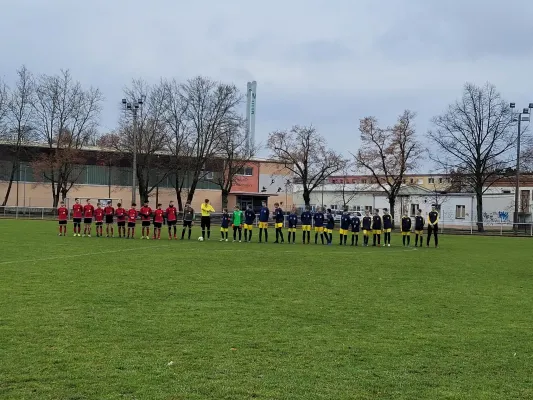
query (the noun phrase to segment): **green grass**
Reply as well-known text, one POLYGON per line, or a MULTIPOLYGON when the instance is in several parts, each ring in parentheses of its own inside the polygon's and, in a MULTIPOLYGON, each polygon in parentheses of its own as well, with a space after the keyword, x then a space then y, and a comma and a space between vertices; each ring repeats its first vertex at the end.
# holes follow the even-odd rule
POLYGON ((514 238, 441 236, 441 249, 404 250, 395 234, 392 248, 351 248, 293 245, 182 242, 56 237, 56 223, 0 220, 0 399, 14 399, 362 399, 533 399, 533 240, 514 238))

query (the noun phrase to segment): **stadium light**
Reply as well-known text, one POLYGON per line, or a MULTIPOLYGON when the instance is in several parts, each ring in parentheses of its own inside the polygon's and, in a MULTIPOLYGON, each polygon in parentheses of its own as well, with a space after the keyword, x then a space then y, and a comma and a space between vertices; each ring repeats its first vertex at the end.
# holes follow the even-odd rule
MULTIPOLYGON (((529 103, 528 108, 523 108, 522 111, 517 113, 516 120, 514 115, 513 117, 512 122, 517 120, 518 124, 517 141, 516 172, 515 193, 514 216, 514 220, 515 230, 518 231, 519 227, 518 223, 519 219, 519 202, 520 180, 520 158, 521 132, 522 134, 521 123, 522 121, 529 122, 530 109, 533 109, 533 103, 529 103), (524 119, 522 118, 524 115, 524 119)), ((509 106, 512 110, 516 107, 516 103, 510 103, 509 106)))
POLYGON ((133 119, 133 144, 132 177, 132 203, 136 202, 136 187, 137 153, 137 123, 138 111, 142 106, 143 102, 143 98, 137 99, 132 103, 123 98, 122 103, 124 109, 126 113, 129 111, 132 113, 133 119))

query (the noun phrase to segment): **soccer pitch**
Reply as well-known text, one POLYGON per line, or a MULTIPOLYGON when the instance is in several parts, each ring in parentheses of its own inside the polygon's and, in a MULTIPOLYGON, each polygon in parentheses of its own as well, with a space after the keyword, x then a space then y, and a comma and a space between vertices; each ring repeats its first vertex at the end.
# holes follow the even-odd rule
POLYGON ((218 243, 218 228, 212 234, 212 241, 167 241, 165 228, 160 241, 95 238, 74 238, 69 224, 69 237, 57 237, 57 222, 0 220, 0 399, 12 399, 346 399, 533 399, 533 240, 526 238, 440 236, 441 248, 403 249, 400 236, 393 233, 392 248, 339 247, 336 232, 333 246, 226 243, 218 243))

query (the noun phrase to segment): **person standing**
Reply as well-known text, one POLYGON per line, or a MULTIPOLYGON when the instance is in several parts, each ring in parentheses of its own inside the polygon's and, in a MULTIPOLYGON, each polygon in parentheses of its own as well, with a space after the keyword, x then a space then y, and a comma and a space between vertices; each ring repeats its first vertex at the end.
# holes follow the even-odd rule
POLYGON ((326 230, 325 228, 326 240, 328 245, 332 245, 333 234, 335 222, 335 220, 331 209, 327 209, 326 220, 326 230))
POLYGON ((117 219, 117 227, 119 235, 119 238, 125 238, 126 236, 126 232, 125 227, 126 223, 127 211, 123 208, 121 202, 117 203, 117 208, 115 212, 117 219))
POLYGON ((92 221, 94 213, 94 206, 91 204, 90 199, 86 199, 86 204, 83 209, 84 215, 84 232, 83 236, 86 236, 91 237, 92 223, 92 221))
POLYGON ((382 219, 383 224, 384 240, 384 245, 388 247, 390 247, 391 238, 392 226, 392 222, 393 222, 391 214, 389 213, 387 208, 383 208, 384 213, 382 219))
POLYGON ((104 217, 105 213, 103 208, 101 207, 101 203, 97 202, 97 207, 94 213, 96 229, 96 233, 97 237, 102 237, 103 235, 103 225, 104 217))
POLYGON ((160 204, 157 204, 157 208, 154 213, 154 232, 153 239, 156 240, 160 240, 161 234, 161 229, 164 222, 164 217, 165 213, 162 209, 162 204, 158 203, 160 204))
POLYGON ((202 238, 205 239, 206 229, 207 231, 207 239, 210 239, 211 214, 215 212, 215 210, 209 203, 209 199, 205 199, 201 206, 201 220, 202 238))
POLYGON ((230 216, 226 208, 223 208, 222 212, 221 223, 221 227, 220 231, 221 233, 221 237, 220 241, 222 242, 224 241, 228 242, 228 232, 230 221, 230 216))
POLYGON ((151 223, 152 211, 151 207, 149 207, 149 202, 145 200, 143 207, 142 206, 140 210, 141 220, 142 230, 141 239, 150 239, 150 227, 151 223))
POLYGON ((422 211, 423 210, 419 209, 415 218, 415 247, 418 247, 419 243, 419 238, 420 240, 420 247, 424 246, 423 245, 423 233, 425 221, 422 215, 422 211))
POLYGON ((107 238, 112 237, 114 237, 114 233, 113 222, 115 210, 112 205, 111 201, 109 201, 106 206, 104 210, 105 210, 106 235, 107 238))
POLYGON ((251 204, 250 204, 245 212, 244 232, 244 236, 245 242, 251 242, 253 226, 256 217, 255 213, 251 204))
POLYGON ((177 223, 177 210, 175 206, 173 201, 170 201, 168 207, 165 212, 166 222, 167 220, 168 232, 169 240, 172 240, 172 238, 177 239, 176 225, 177 223), (172 235, 173 232, 173 237, 172 235))
POLYGON ((58 213, 59 232, 59 236, 66 236, 67 234, 67 226, 68 214, 68 210, 65 206, 65 203, 62 201, 60 204, 60 206, 57 211, 58 213))
POLYGON ((275 206, 274 217, 275 221, 276 239, 274 243, 284 243, 284 237, 282 229, 283 229, 284 221, 284 213, 282 209, 279 204, 280 203, 275 203, 274 206, 275 206))
POLYGON ((427 247, 429 247, 431 239, 433 233, 434 237, 435 248, 438 248, 438 230, 439 214, 436 208, 433 204, 432 209, 429 213, 427 218, 428 222, 428 230, 427 243, 427 247))
POLYGON ((296 238, 296 231, 298 220, 297 212, 296 211, 296 207, 293 205, 290 213, 288 219, 288 243, 290 244, 292 239, 292 243, 295 244, 296 238))
POLYGON ((366 210, 365 215, 362 220, 363 238, 363 245, 364 247, 368 247, 369 242, 369 238, 372 231, 372 218, 370 215, 370 211, 366 210))
POLYGON ((318 237, 320 234, 321 241, 323 245, 324 243, 324 222, 325 218, 321 207, 317 207, 316 211, 313 216, 314 225, 315 229, 315 244, 318 244, 318 237))
POLYGON ((74 234, 74 236, 80 237, 81 235, 81 225, 83 214, 83 207, 80 203, 78 198, 76 198, 72 210, 74 234))
POLYGON ((340 223, 340 232, 339 230, 340 236, 340 245, 347 245, 347 239, 351 224, 351 218, 348 212, 348 207, 344 208, 340 223))
POLYGON ((401 222, 401 227, 402 241, 404 248, 405 246, 409 247, 410 245, 410 237, 412 222, 410 217, 405 213, 402 217, 401 222))
POLYGON ((377 246, 380 247, 381 245, 382 222, 382 219, 380 215, 379 216, 379 211, 380 210, 376 209, 372 218, 372 225, 373 241, 373 245, 371 246, 375 247, 376 245, 376 238, 377 240, 377 246))
POLYGON ((307 240, 307 244, 310 244, 310 237, 312 221, 313 217, 310 211, 310 210, 309 206, 306 206, 300 217, 302 228, 302 234, 303 244, 306 244, 306 238, 307 240))
POLYGON ((270 212, 267 206, 267 202, 263 200, 259 215, 259 243, 263 242, 262 241, 263 231, 264 229, 265 237, 265 242, 268 242, 268 223, 270 215, 270 212))
POLYGON ((361 222, 359 217, 358 216, 356 212, 352 217, 351 220, 351 228, 352 232, 351 243, 352 246, 358 246, 358 241, 361 222))
POLYGON ((232 216, 233 238, 234 243, 237 239, 237 233, 238 231, 239 244, 242 240, 242 229, 243 217, 243 213, 240 209, 239 205, 235 205, 234 210, 232 216))
POLYGON ((185 208, 183 216, 183 227, 181 236, 181 240, 184 240, 186 229, 188 229, 188 240, 190 240, 191 236, 192 226, 194 218, 194 209, 187 203, 185 206, 185 208))

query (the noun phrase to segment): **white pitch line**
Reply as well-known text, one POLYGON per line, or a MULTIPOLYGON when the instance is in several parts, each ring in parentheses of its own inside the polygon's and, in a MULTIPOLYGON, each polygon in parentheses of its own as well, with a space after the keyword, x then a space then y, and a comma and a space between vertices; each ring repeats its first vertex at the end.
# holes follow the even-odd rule
POLYGON ((63 259, 74 258, 89 256, 95 256, 105 254, 117 253, 122 252, 128 252, 138 250, 155 249, 163 247, 167 247, 171 245, 160 245, 158 246, 142 247, 138 247, 126 249, 113 250, 109 251, 96 252, 67 255, 40 258, 36 259, 24 260, 18 260, 6 261, 0 262, 0 265, 20 263, 33 263, 43 261, 63 259))

